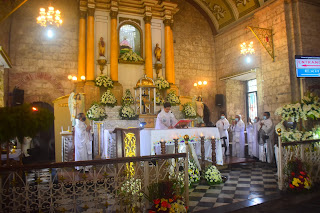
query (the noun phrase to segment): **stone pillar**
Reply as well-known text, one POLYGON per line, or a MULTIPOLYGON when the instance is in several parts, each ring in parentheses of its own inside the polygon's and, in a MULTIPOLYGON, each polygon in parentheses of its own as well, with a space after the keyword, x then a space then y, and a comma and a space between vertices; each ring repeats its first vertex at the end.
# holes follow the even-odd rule
POLYGON ((86 11, 82 11, 80 10, 79 29, 79 41, 78 64, 78 80, 79 80, 77 84, 77 92, 83 92, 84 83, 85 82, 81 81, 81 76, 86 76, 85 72, 86 52, 85 53, 86 47, 85 48, 86 42, 86 19, 85 21, 86 15, 86 11))
POLYGON ((173 25, 173 20, 171 20, 170 31, 169 30, 170 34, 170 44, 171 52, 170 50, 172 62, 171 63, 171 72, 172 82, 168 82, 174 84, 175 84, 175 74, 174 59, 174 54, 173 39, 173 31, 172 33, 173 25))
POLYGON ((171 37, 171 32, 170 34, 171 28, 171 21, 170 19, 166 19, 165 21, 164 19, 165 31, 165 76, 167 81, 171 84, 175 83, 174 82, 173 78, 174 79, 172 71, 172 67, 173 62, 172 53, 171 54, 172 49, 171 44, 172 46, 171 37))
POLYGON ((89 109, 93 102, 98 102, 100 98, 100 92, 98 87, 96 87, 94 82, 95 78, 95 73, 94 46, 94 11, 95 13, 94 5, 92 5, 88 8, 87 27, 87 47, 86 52, 87 50, 86 59, 86 81, 84 89, 85 97, 85 112, 89 109))
POLYGON ((95 77, 94 66, 94 8, 89 8, 88 10, 87 29, 87 67, 86 84, 94 84, 95 77))
POLYGON ((110 52, 110 75, 112 80, 118 82, 118 47, 119 49, 118 40, 117 21, 117 18, 118 12, 116 11, 112 11, 110 12, 111 20, 111 33, 110 52))
POLYGON ((152 17, 150 16, 146 16, 144 17, 145 25, 145 73, 147 76, 148 77, 153 78, 153 69, 152 60, 153 56, 152 53, 152 44, 151 27, 151 21, 152 17))

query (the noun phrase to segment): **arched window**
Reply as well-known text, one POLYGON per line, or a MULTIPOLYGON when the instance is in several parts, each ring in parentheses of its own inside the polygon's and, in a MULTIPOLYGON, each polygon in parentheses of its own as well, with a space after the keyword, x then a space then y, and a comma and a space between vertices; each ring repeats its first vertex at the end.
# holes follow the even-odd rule
POLYGON ((119 57, 125 53, 130 51, 131 50, 138 55, 142 57, 143 57, 143 53, 142 48, 143 47, 142 42, 142 32, 140 27, 136 24, 132 22, 128 21, 122 23, 119 27, 119 57))

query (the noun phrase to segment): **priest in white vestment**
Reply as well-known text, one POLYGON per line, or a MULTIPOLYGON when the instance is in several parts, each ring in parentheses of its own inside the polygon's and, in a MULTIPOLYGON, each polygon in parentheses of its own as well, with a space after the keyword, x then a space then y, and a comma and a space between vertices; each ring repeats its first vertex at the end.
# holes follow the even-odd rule
POLYGON ((244 158, 245 156, 245 149, 244 151, 245 145, 245 135, 244 137, 245 123, 242 121, 241 116, 242 115, 236 115, 235 121, 233 121, 233 123, 231 127, 231 129, 233 133, 233 141, 232 152, 232 156, 244 158))
POLYGON ((269 163, 273 163, 274 161, 274 128, 273 123, 270 117, 270 113, 268 112, 264 112, 263 121, 261 121, 261 129, 264 130, 264 131, 268 137, 266 141, 266 148, 267 162, 269 163))
MULTIPOLYGON (((223 150, 223 154, 229 155, 230 154, 229 147, 229 138, 228 129, 230 125, 228 121, 225 116, 224 112, 222 112, 221 115, 220 119, 217 121, 216 126, 218 129, 220 134, 220 138, 226 137, 225 142, 226 142, 226 146, 224 152, 223 150)), ((222 139, 221 141, 223 141, 222 139)))
POLYGON ((171 111, 171 104, 167 102, 165 104, 164 102, 164 107, 158 115, 157 117, 155 129, 172 129, 175 125, 177 122, 177 121, 174 115, 171 111))
MULTIPOLYGON (((85 123, 86 118, 84 113, 79 113, 77 116, 75 128, 75 161, 83 161, 92 160, 92 139, 90 135, 91 126, 86 127, 88 126, 85 123)), ((77 167, 75 168, 79 170, 83 168, 81 167, 77 167)), ((88 166, 87 168, 84 169, 88 169, 88 166)))

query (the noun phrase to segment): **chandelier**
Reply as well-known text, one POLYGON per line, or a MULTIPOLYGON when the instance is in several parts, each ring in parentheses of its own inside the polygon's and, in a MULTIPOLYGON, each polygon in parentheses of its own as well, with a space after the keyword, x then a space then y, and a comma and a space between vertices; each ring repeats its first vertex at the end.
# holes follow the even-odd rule
POLYGON ((37 23, 41 25, 42 26, 46 27, 48 25, 55 25, 58 27, 62 24, 61 13, 59 10, 54 11, 56 10, 53 9, 55 8, 50 5, 48 8, 48 11, 46 12, 45 8, 40 8, 39 16, 37 18, 37 23))
POLYGON ((253 54, 255 51, 253 47, 253 42, 251 41, 247 46, 246 42, 242 42, 244 43, 240 44, 241 50, 241 54, 245 55, 248 54, 253 54))

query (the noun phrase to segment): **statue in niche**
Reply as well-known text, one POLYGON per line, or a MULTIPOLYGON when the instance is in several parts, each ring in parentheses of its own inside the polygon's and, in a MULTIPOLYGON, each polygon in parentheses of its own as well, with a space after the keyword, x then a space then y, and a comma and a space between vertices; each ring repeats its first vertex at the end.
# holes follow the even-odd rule
POLYGON ((157 62, 160 62, 161 60, 161 52, 162 52, 161 48, 160 48, 158 43, 157 43, 155 48, 154 51, 155 56, 157 60, 157 62))
POLYGON ((99 56, 105 56, 105 42, 103 41, 103 37, 101 37, 99 43, 98 42, 99 48, 99 56))
POLYGON ((128 42, 126 37, 125 36, 123 40, 120 44, 120 49, 129 49, 127 50, 131 49, 132 49, 132 48, 129 42, 128 42))

